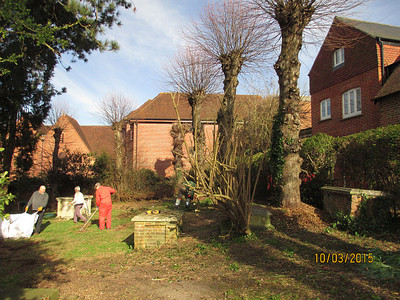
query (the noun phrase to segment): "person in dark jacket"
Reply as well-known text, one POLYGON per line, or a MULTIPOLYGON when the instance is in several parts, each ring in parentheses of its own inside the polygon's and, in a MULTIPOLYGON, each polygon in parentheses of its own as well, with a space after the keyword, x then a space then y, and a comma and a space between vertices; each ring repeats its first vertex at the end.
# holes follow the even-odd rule
POLYGON ((188 181, 183 183, 179 186, 178 195, 176 199, 175 205, 176 209, 180 204, 183 199, 185 202, 185 207, 188 208, 193 200, 195 195, 195 190, 196 184, 192 181, 188 181))
POLYGON ((45 207, 47 206, 49 197, 47 193, 46 192, 46 187, 42 185, 43 186, 40 186, 39 190, 34 192, 30 198, 26 207, 25 206, 25 211, 26 213, 31 205, 32 207, 32 211, 38 213, 38 216, 37 221, 35 225, 34 234, 39 234, 41 230, 42 221, 45 211, 45 207))

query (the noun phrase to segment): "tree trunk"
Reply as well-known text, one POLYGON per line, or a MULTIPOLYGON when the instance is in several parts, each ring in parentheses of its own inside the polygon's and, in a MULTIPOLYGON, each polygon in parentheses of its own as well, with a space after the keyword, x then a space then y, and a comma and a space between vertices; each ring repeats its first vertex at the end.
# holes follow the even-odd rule
POLYGON ((282 46, 280 55, 274 66, 276 72, 279 78, 280 93, 279 102, 279 112, 283 113, 284 117, 283 123, 281 127, 283 138, 283 153, 284 163, 281 180, 281 189, 280 202, 282 207, 294 207, 299 206, 301 202, 300 193, 300 186, 301 182, 299 178, 302 160, 299 154, 301 147, 301 142, 299 138, 300 128, 300 93, 298 87, 298 80, 300 72, 300 64, 298 56, 302 46, 302 34, 304 29, 309 22, 313 12, 313 7, 303 7, 295 1, 289 1, 288 3, 279 5, 275 11, 277 20, 281 28, 282 46))
POLYGON ((122 133, 122 122, 119 123, 114 125, 113 128, 114 136, 116 147, 116 167, 118 171, 119 171, 123 170, 124 164, 124 143, 122 133))
POLYGON ((60 168, 59 150, 60 148, 61 137, 63 130, 62 128, 54 128, 54 133, 53 135, 55 143, 54 145, 53 154, 53 170, 54 172, 58 172, 60 168))
MULTIPOLYGON (((195 160, 199 167, 203 166, 203 156, 205 144, 205 140, 203 127, 201 123, 201 115, 200 117, 201 107, 205 97, 205 92, 200 92, 189 96, 189 103, 192 108, 192 124, 193 132, 194 150, 195 160)), ((198 182, 198 176, 197 171, 195 175, 196 182, 198 182)))
POLYGON ((219 153, 221 159, 223 159, 228 150, 228 140, 232 137, 234 124, 234 105, 238 83, 238 77, 243 63, 242 52, 234 52, 229 54, 221 56, 220 61, 222 66, 222 70, 224 74, 224 94, 222 104, 220 109, 219 109, 217 118, 219 138, 221 147, 219 153))
POLYGON ((3 171, 7 171, 9 173, 11 169, 12 161, 13 156, 16 145, 16 135, 17 127, 16 129, 17 117, 17 113, 15 112, 16 113, 12 115, 9 120, 9 126, 8 131, 3 138, 5 142, 4 141, 3 148, 4 146, 3 157, 3 171))

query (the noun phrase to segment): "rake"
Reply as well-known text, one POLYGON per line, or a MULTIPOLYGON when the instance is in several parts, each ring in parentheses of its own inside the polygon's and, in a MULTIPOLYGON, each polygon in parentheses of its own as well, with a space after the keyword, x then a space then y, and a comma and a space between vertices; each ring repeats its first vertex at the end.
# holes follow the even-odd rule
POLYGON ((87 225, 98 210, 98 206, 96 209, 92 214, 87 220, 79 231, 81 232, 82 231, 87 227, 87 225))

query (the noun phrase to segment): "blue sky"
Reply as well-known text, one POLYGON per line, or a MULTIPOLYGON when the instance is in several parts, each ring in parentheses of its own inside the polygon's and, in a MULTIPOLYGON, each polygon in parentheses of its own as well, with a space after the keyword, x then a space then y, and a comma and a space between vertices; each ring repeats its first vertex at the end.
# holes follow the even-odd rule
MULTIPOLYGON (((116 39, 120 45, 120 50, 116 52, 95 52, 88 57, 89 61, 85 63, 81 61, 71 64, 72 70, 68 72, 61 66, 57 67, 53 81, 56 88, 67 87, 67 93, 53 98, 54 102, 66 103, 70 108, 71 115, 82 125, 102 125, 96 114, 96 108, 99 102, 107 95, 120 93, 130 98, 136 107, 153 98, 159 93, 168 90, 162 78, 162 66, 167 63, 184 44, 181 31, 196 17, 208 0, 134 0, 137 10, 135 14, 131 11, 124 11, 121 16, 122 25, 106 32, 107 39, 116 39)), ((391 25, 400 26, 400 19, 398 15, 400 8, 400 0, 377 0, 370 2, 353 13, 349 13, 346 17, 367 21, 391 25)), ((308 89, 308 73, 321 45, 309 45, 300 55, 302 65, 299 85, 302 92, 306 94, 308 89)), ((238 92, 242 94, 255 93, 255 88, 241 79, 238 92)), ((264 78, 258 78, 259 82, 266 82, 277 81, 272 71, 264 78)), ((63 65, 69 65, 69 58, 63 58, 63 65)), ((326 32, 322 32, 320 41, 322 42, 326 32)))

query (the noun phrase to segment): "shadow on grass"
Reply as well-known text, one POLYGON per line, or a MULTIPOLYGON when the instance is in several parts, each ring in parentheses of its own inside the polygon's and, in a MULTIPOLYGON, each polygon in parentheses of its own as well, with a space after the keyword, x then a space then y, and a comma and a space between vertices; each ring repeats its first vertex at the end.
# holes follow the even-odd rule
POLYGON ((130 246, 134 247, 134 233, 131 234, 126 238, 122 241, 129 247, 130 246))
POLYGON ((52 223, 50 221, 47 221, 43 223, 42 222, 41 229, 40 231, 42 232, 52 223))
POLYGON ((47 246, 48 242, 38 241, 34 241, 30 239, 25 239, 13 240, 4 240, 0 242, 0 268, 1 272, 0 285, 0 295, 2 290, 13 290, 13 295, 21 297, 15 299, 23 299, 23 288, 36 288, 38 284, 46 280, 55 280, 59 274, 59 266, 65 264, 65 260, 55 259, 50 247, 47 246))
MULTIPOLYGON (((230 258, 242 265, 251 266, 252 277, 263 280, 263 287, 276 294, 304 297, 313 297, 343 299, 351 297, 366 299, 383 297, 388 299, 393 298, 400 293, 400 288, 398 282, 391 280, 373 280, 365 276, 361 271, 360 264, 350 262, 350 256, 360 254, 361 259, 365 261, 370 250, 364 247, 360 241, 356 242, 356 238, 348 237, 341 237, 340 233, 332 234, 321 232, 313 232, 298 225, 300 221, 291 219, 290 226, 283 224, 277 224, 275 230, 254 230, 255 236, 245 239, 241 238, 225 241, 230 258), (328 253, 343 253, 343 261, 348 256, 347 261, 342 263, 336 262, 320 263, 321 253, 325 254, 326 260, 328 253)), ((193 218, 186 217, 187 225, 184 233, 194 237, 206 243, 213 243, 218 236, 218 218, 215 211, 213 213, 193 218)))

